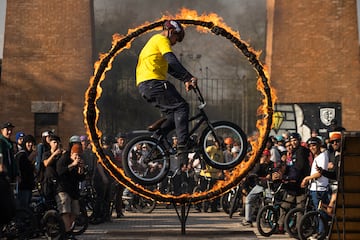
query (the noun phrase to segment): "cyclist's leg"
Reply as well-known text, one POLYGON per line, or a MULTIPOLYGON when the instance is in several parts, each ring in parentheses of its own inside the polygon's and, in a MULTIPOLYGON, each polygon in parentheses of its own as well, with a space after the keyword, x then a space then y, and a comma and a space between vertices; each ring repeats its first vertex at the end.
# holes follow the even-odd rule
POLYGON ((246 198, 245 203, 245 221, 250 223, 251 221, 252 223, 252 203, 253 205, 256 199, 257 195, 257 194, 262 193, 264 189, 263 187, 259 185, 255 185, 249 193, 246 198))
POLYGON ((280 232, 284 231, 284 223, 286 214, 288 209, 290 209, 291 205, 292 202, 296 202, 294 201, 296 200, 294 195, 287 193, 285 195, 285 199, 282 201, 280 209, 280 214, 278 222, 280 232))

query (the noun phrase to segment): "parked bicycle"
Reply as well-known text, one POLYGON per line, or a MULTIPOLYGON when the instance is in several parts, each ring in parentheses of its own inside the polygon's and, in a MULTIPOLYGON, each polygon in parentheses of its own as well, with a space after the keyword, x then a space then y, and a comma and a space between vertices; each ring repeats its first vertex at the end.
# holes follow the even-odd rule
POLYGON ((326 211, 326 205, 322 203, 321 199, 318 206, 316 210, 310 211, 303 215, 303 216, 300 221, 298 228, 298 235, 301 240, 312 239, 322 240, 326 238, 328 234, 329 230, 329 226, 331 226, 332 216, 329 216, 326 211), (319 230, 321 225, 322 229, 321 233, 319 230))
POLYGON ((276 230, 278 226, 278 222, 280 213, 281 204, 283 201, 283 197, 285 192, 282 188, 283 183, 280 183, 279 185, 273 193, 272 191, 272 198, 271 203, 268 204, 262 207, 259 211, 256 218, 257 228, 259 232, 262 236, 268 237, 272 235, 276 230))
MULTIPOLYGON (((192 141, 193 145, 189 151, 197 153, 205 160, 207 164, 215 168, 223 170, 231 169, 240 163, 245 157, 247 150, 247 137, 240 127, 233 123, 224 121, 211 122, 208 117, 204 109, 206 105, 205 101, 198 87, 194 88, 194 90, 200 103, 198 107, 199 113, 189 119, 189 122, 196 121, 193 128, 189 132, 189 136, 200 136, 199 140, 192 141), (230 137, 240 146, 240 151, 238 155, 228 162, 218 161, 225 158, 214 159, 208 152, 208 148, 216 146, 223 151, 223 139, 230 137)), ((161 182, 168 174, 170 162, 170 156, 177 153, 171 146, 170 142, 160 129, 161 125, 167 119, 162 119, 149 127, 149 130, 155 133, 151 136, 140 136, 131 140, 126 146, 123 152, 123 167, 126 175, 136 182, 143 185, 152 185, 161 182)))

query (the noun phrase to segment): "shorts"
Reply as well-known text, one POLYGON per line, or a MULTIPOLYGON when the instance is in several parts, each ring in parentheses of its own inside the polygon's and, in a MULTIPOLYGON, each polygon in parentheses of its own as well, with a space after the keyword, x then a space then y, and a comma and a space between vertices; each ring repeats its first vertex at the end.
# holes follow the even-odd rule
POLYGON ((67 213, 71 213, 76 216, 80 214, 80 210, 79 201, 71 198, 68 193, 64 192, 58 192, 55 197, 58 211, 62 214, 67 213))

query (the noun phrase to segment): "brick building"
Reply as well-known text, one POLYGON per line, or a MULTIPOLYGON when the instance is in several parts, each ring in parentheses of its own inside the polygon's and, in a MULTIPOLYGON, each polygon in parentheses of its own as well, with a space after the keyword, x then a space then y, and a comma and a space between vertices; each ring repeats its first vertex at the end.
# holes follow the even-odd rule
POLYGON ((81 134, 85 133, 83 118, 84 93, 93 70, 92 48, 93 44, 93 19, 92 0, 72 1, 74 0, 54 1, 20 0, 16 1, 7 1, 6 21, 2 73, 0 85, 0 93, 2 97, 0 122, 10 121, 16 126, 15 131, 21 130, 39 137, 42 131, 46 129, 53 129, 64 139, 74 134, 81 134))
MULTIPOLYGON (((314 103, 312 107, 320 109, 319 105, 329 103, 336 106, 337 118, 347 130, 355 131, 360 129, 359 115, 360 111, 360 75, 359 32, 357 6, 360 2, 355 0, 335 0, 331 1, 315 0, 297 1, 267 0, 268 18, 266 64, 270 67, 272 84, 276 90, 278 98, 278 104, 297 103, 314 103)), ((308 121, 309 124, 322 114, 318 111, 311 111, 308 121)), ((326 112, 331 115, 335 112, 326 112)), ((323 109, 332 109, 324 107, 323 109)))
MULTIPOLYGON (((55 129, 60 136, 66 138, 73 134, 84 134, 83 114, 84 93, 93 70, 93 0, 76 1, 72 0, 52 1, 19 0, 17 1, 7 1, 7 9, 4 48, 0 93, 2 97, 0 121, 3 122, 8 120, 18 127, 15 131, 23 130, 38 137, 44 129, 55 129)), ((338 119, 347 130, 358 130, 360 125, 358 115, 360 111, 359 82, 360 73, 359 46, 356 0, 334 0, 330 1, 318 0, 290 1, 280 0, 267 0, 268 20, 266 62, 270 70, 272 84, 276 90, 278 98, 278 106, 291 109, 286 113, 293 120, 292 112, 299 108, 315 108, 318 112, 312 110, 307 113, 312 118, 307 120, 307 124, 319 118, 321 110, 326 110, 324 113, 338 119)), ((292 127, 282 123, 283 129, 291 129, 299 131, 298 126, 292 127)))

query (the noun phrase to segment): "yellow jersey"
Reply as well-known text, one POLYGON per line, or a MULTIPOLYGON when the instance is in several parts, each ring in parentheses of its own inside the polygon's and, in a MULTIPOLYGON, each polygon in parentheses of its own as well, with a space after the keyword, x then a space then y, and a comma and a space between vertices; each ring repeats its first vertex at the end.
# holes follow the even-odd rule
POLYGON ((172 52, 170 40, 165 36, 161 34, 156 34, 152 36, 141 51, 139 55, 138 61, 136 69, 136 87, 142 82, 153 79, 158 80, 166 80, 168 69, 168 63, 163 55, 169 52, 172 52))

